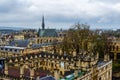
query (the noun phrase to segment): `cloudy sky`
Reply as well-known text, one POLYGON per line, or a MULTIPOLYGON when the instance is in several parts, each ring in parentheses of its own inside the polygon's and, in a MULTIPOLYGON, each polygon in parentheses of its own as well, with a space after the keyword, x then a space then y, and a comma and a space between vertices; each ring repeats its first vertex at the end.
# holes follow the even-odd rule
POLYGON ((59 29, 62 28, 66 29, 70 27, 72 25, 79 22, 80 23, 86 23, 90 25, 91 27, 92 28, 97 29, 95 28, 112 29, 116 29, 120 28, 120 0, 0 0, 0 26, 5 26, 20 27, 33 28, 37 28, 41 27, 41 19, 43 15, 45 16, 45 20, 46 28, 55 28, 59 29))

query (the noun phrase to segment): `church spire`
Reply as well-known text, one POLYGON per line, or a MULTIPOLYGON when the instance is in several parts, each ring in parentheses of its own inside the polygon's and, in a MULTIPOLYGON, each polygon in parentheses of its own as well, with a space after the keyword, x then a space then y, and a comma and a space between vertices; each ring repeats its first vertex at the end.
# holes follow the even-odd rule
POLYGON ((44 31, 45 28, 44 17, 43 15, 42 20, 42 28, 44 31))

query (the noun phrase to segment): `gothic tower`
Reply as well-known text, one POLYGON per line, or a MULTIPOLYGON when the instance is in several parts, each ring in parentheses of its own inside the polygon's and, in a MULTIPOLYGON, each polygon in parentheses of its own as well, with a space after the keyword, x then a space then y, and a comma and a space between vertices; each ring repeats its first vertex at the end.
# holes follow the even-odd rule
POLYGON ((44 17, 43 15, 42 20, 42 28, 44 31, 45 28, 44 17))

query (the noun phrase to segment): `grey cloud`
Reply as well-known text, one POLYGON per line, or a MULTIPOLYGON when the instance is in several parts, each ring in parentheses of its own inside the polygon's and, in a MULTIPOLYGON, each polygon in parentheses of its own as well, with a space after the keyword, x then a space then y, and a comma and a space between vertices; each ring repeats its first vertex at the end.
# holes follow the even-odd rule
POLYGON ((120 1, 118 0, 75 0, 77 1, 73 0, 43 0, 45 1, 41 0, 0 0, 0 25, 21 25, 23 26, 27 24, 30 26, 39 26, 40 24, 42 15, 45 15, 46 25, 48 22, 48 26, 53 25, 57 26, 57 23, 59 27, 60 25, 64 26, 65 25, 66 27, 66 24, 72 24, 78 22, 88 23, 89 24, 94 26, 97 25, 102 25, 102 27, 105 23, 105 26, 110 23, 114 25, 116 24, 119 25, 118 21, 120 20, 119 18, 120 12, 120 1), (63 25, 62 24, 63 22, 63 25))
POLYGON ((107 3, 112 3, 112 4, 120 2, 120 0, 89 0, 89 2, 93 2, 97 1, 107 3))
POLYGON ((16 0, 0 0, 0 13, 8 13, 12 11, 16 10, 20 8, 20 3, 16 0))

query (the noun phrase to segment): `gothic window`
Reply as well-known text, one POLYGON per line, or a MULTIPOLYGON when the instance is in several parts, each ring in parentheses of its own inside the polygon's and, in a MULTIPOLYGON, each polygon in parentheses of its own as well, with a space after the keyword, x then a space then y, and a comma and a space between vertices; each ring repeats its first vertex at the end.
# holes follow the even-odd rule
POLYGON ((53 41, 50 40, 49 42, 51 43, 53 41))
POLYGON ((40 65, 42 65, 42 62, 40 62, 40 65))
POLYGON ((60 71, 60 76, 62 73, 62 71, 60 71))
POLYGON ((112 46, 110 46, 110 50, 112 50, 112 46))
POLYGON ((41 41, 40 43, 42 43, 42 38, 41 41))
POLYGON ((100 76, 99 80, 102 80, 100 76))
POLYGON ((3 48, 0 49, 3 50, 3 48))
POLYGON ((113 52, 115 50, 115 46, 113 46, 113 52))
POLYGON ((39 38, 37 41, 38 45, 39 43, 39 38))
POLYGON ((109 75, 110 77, 111 73, 109 70, 109 75))
POLYGON ((9 49, 5 48, 6 51, 9 49))
POLYGON ((12 51, 12 49, 9 50, 12 51))
POLYGON ((118 45, 116 48, 116 51, 118 51, 118 45))
POLYGON ((46 43, 48 43, 48 40, 46 40, 46 43))
POLYGON ((62 37, 62 34, 59 34, 60 37, 62 37))
POLYGON ((52 68, 53 67, 53 63, 51 63, 52 68))
POLYGON ((17 49, 13 50, 16 52, 17 52, 17 49))

